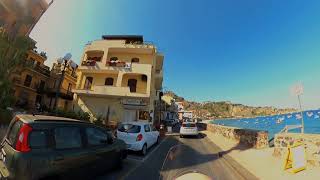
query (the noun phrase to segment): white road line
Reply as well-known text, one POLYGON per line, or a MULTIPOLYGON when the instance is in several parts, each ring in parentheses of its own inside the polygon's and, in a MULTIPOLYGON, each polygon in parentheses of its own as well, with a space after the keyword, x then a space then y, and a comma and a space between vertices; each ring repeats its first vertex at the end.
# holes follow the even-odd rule
POLYGON ((149 158, 155 150, 156 150, 160 147, 163 142, 165 142, 165 140, 169 137, 166 136, 152 151, 148 153, 148 155, 144 158, 142 159, 142 163, 143 162, 149 158))
POLYGON ((140 158, 130 157, 130 155, 128 156, 127 157, 128 160, 131 160, 139 162, 143 162, 149 158, 153 153, 154 151, 158 149, 161 145, 168 137, 166 136, 160 143, 153 148, 152 149, 151 151, 147 153, 147 155, 142 158, 138 157, 140 158))

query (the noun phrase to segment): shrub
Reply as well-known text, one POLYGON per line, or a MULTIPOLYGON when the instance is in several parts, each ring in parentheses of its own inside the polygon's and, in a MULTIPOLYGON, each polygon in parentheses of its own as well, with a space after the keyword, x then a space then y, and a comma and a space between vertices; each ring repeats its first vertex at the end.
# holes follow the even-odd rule
POLYGON ((4 109, 0 109, 0 125, 8 125, 12 119, 13 117, 13 113, 11 111, 4 109))

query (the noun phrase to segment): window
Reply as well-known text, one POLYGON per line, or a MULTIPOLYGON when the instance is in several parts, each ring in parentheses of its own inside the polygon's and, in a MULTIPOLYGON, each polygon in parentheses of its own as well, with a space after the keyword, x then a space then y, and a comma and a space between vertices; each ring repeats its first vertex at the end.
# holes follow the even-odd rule
POLYGON ((150 126, 148 125, 144 125, 145 132, 150 132, 150 126))
POLYGON ((42 130, 42 132, 40 129, 39 131, 35 131, 31 132, 29 139, 30 141, 30 146, 33 150, 34 148, 37 149, 46 148, 47 146, 47 137, 46 132, 42 130))
POLYGON ((89 88, 90 90, 92 85, 93 79, 92 77, 86 77, 84 88, 85 89, 89 90, 89 88))
POLYGON ((110 61, 117 61, 119 59, 116 57, 112 57, 111 56, 110 61))
POLYGON ((22 122, 20 121, 15 121, 11 127, 10 131, 9 131, 7 139, 8 139, 8 140, 11 144, 12 145, 14 144, 19 131, 22 125, 22 122))
POLYGON ((74 127, 60 127, 62 128, 57 128, 54 130, 54 134, 55 140, 56 149, 64 149, 79 148, 82 146, 80 130, 80 128, 74 127))
POLYGON ((112 78, 106 78, 105 81, 105 85, 109 86, 113 86, 114 79, 112 78))
POLYGON ((69 82, 67 92, 71 92, 72 88, 72 84, 70 83, 69 82))
POLYGON ((132 58, 131 61, 133 63, 139 63, 139 58, 132 58))
POLYGON ((41 80, 39 87, 40 90, 43 91, 45 87, 45 81, 41 80))
POLYGON ((89 146, 93 146, 104 145, 106 144, 108 139, 108 135, 101 130, 100 130, 96 128, 86 128, 86 131, 88 143, 89 146))
POLYGON ((142 75, 141 78, 142 81, 146 82, 147 80, 147 75, 142 75))
POLYGON ((138 125, 126 124, 121 124, 118 128, 118 129, 120 132, 135 133, 139 133, 141 129, 142 128, 138 125))
POLYGON ((24 86, 29 87, 30 87, 32 80, 32 76, 28 75, 27 74, 24 82, 24 86))
POLYGON ((130 89, 130 92, 136 92, 137 80, 135 79, 129 79, 128 81, 128 85, 130 89))

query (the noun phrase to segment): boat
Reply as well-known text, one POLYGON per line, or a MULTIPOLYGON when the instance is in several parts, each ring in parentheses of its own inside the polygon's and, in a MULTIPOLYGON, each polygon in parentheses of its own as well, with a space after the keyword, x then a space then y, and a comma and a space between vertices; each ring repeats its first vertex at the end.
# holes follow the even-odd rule
POLYGON ((296 119, 302 119, 302 118, 301 114, 296 114, 295 117, 296 115, 296 119))
POLYGON ((314 118, 314 119, 318 119, 320 116, 319 115, 315 115, 314 118))
POLYGON ((313 115, 313 112, 306 112, 307 116, 310 117, 313 115))
POLYGON ((287 116, 287 118, 291 118, 293 116, 291 114, 287 116))
POLYGON ((279 118, 276 122, 278 124, 282 123, 283 119, 279 118))

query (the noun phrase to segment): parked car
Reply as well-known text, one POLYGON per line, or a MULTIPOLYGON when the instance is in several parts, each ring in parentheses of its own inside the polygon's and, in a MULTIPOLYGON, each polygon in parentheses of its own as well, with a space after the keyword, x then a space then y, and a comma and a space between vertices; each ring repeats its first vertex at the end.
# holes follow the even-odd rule
POLYGON ((198 136, 199 134, 198 129, 196 125, 196 123, 192 122, 183 122, 181 127, 180 128, 180 137, 183 138, 185 136, 190 136, 190 135, 194 136, 198 136))
POLYGON ((147 122, 129 122, 127 123, 123 123, 118 126, 116 133, 117 138, 123 140, 127 145, 128 150, 137 151, 141 151, 142 155, 146 155, 147 151, 147 149, 151 147, 153 145, 159 143, 159 132, 156 130, 157 129, 147 122))
POLYGON ((118 140, 114 138, 111 132, 104 128, 98 127, 91 123, 83 121, 59 117, 35 115, 16 115, 9 125, 9 128, 0 146, 0 176, 7 179, 30 180, 48 178, 57 179, 69 177, 73 177, 77 175, 82 179, 91 173, 98 174, 122 165, 122 161, 126 156, 126 145, 122 140, 118 140))

